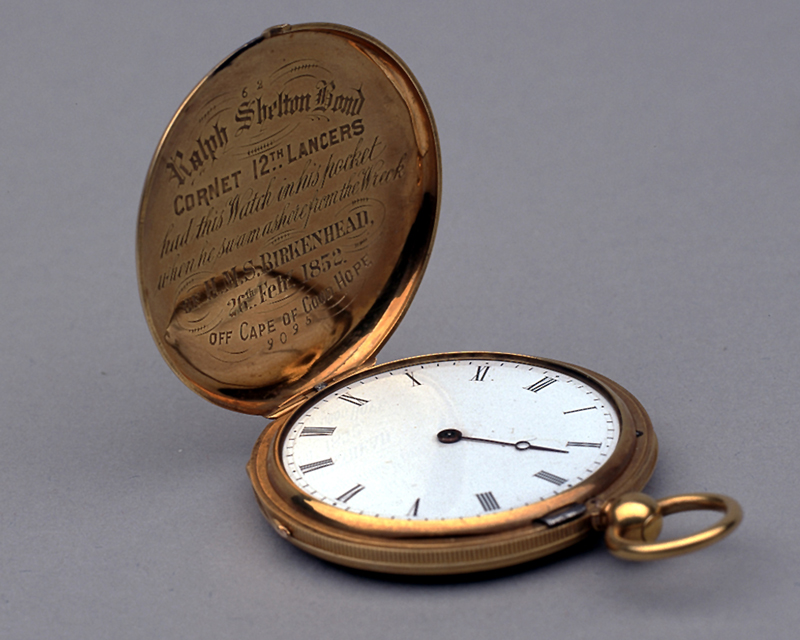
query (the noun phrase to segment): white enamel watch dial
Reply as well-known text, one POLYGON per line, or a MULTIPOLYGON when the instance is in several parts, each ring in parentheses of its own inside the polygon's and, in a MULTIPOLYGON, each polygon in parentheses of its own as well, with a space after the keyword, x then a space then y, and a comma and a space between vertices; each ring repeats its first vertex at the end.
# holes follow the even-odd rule
POLYGON ((484 517, 531 505, 565 492, 588 479, 608 461, 620 439, 620 419, 616 408, 607 396, 584 380, 551 368, 511 360, 463 358, 446 355, 420 363, 403 364, 378 373, 367 373, 327 392, 295 416, 281 446, 282 461, 289 478, 303 493, 327 505, 360 515, 391 519, 434 521, 484 517))

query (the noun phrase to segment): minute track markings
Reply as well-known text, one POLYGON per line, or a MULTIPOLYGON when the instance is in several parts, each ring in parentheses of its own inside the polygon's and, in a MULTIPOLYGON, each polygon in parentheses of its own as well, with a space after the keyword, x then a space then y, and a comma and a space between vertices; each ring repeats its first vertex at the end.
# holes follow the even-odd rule
POLYGON ((478 358, 414 363, 359 374, 325 391, 294 419, 296 427, 284 440, 283 461, 289 476, 302 493, 345 513, 406 522, 399 527, 416 530, 434 526, 428 522, 478 519, 493 522, 504 514, 573 489, 589 477, 589 469, 602 466, 614 452, 620 428, 612 419, 617 415, 606 396, 559 370, 508 361, 478 358), (441 486, 433 493, 405 463, 415 455, 430 456, 432 461, 481 461, 481 470, 473 469, 479 483, 444 494, 441 486), (553 425, 531 416, 538 407, 553 425), (483 405, 488 404, 505 406, 499 416, 483 405), (420 455, 419 442, 429 443, 420 455), (405 498, 396 489, 406 486, 405 498), (519 393, 529 389, 535 397, 519 393))

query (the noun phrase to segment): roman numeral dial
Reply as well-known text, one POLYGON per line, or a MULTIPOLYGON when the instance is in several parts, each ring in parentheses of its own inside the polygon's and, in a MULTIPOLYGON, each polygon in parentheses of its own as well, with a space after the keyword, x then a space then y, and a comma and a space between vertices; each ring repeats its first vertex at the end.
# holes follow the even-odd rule
POLYGON ((334 384, 318 394, 288 421, 281 451, 285 472, 310 507, 317 500, 358 518, 386 518, 397 523, 433 523, 443 521, 488 522, 580 486, 609 460, 620 437, 620 424, 614 404, 582 377, 570 375, 568 370, 547 368, 522 356, 506 359, 453 354, 427 358, 413 358, 394 365, 383 365, 334 384))

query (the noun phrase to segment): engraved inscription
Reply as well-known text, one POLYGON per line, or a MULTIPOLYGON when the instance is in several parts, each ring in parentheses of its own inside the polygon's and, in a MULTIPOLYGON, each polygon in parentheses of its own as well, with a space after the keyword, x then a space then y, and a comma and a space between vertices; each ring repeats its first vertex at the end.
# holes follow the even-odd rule
MULTIPOLYGON (((227 128, 217 122, 213 126, 211 134, 206 137, 201 136, 194 140, 195 144, 184 152, 181 148, 176 148, 172 156, 165 160, 165 168, 171 180, 176 180, 182 186, 208 163, 212 162, 217 159, 217 153, 228 144, 227 128)), ((176 211, 177 216, 181 214, 176 211)))
MULTIPOLYGON (((312 93, 290 94, 279 91, 273 99, 263 94, 240 103, 234 119, 239 125, 237 135, 253 127, 259 127, 274 120, 300 114, 336 112, 350 116, 361 113, 365 98, 360 88, 346 93, 336 93, 335 81, 320 80, 315 88, 312 104, 312 93)), ((286 67, 301 65, 303 61, 297 61, 286 67)), ((243 97, 248 98, 247 88, 242 91, 243 97)))
POLYGON ((423 157, 430 143, 398 93, 397 79, 391 79, 349 44, 322 59, 298 39, 281 41, 282 54, 237 55, 201 83, 170 126, 150 171, 140 214, 140 277, 151 326, 188 377, 211 377, 217 386, 263 387, 299 377, 361 321, 379 295, 383 295, 422 203, 421 185, 434 182, 421 168, 432 163, 423 157))

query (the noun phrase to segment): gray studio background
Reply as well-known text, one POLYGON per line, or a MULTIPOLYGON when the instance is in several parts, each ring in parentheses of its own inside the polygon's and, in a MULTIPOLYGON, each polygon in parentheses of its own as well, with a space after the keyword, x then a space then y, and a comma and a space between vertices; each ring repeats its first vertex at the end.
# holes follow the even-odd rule
POLYGON ((800 235, 800 4, 794 0, 401 2, 331 1, 132 2, 5 0, 0 8, 0 287, 0 636, 13 639, 190 638, 461 638, 794 638, 800 618, 800 551, 797 528, 800 235), (660 462, 648 489, 655 496, 699 490, 725 492, 741 500, 746 521, 728 540, 694 555, 650 565, 622 564, 600 546, 498 578, 430 584, 378 579, 343 570, 307 556, 276 537, 259 513, 243 468, 265 420, 226 412, 186 390, 162 360, 147 330, 138 299, 134 246, 138 200, 152 152, 176 108, 198 80, 222 58, 272 24, 313 21, 345 23, 381 39, 408 63, 426 92, 436 117, 443 153, 443 199, 437 240, 424 282, 406 319, 381 354, 381 361, 436 351, 488 349, 543 356, 591 367, 629 388, 648 409, 660 440, 660 462))

